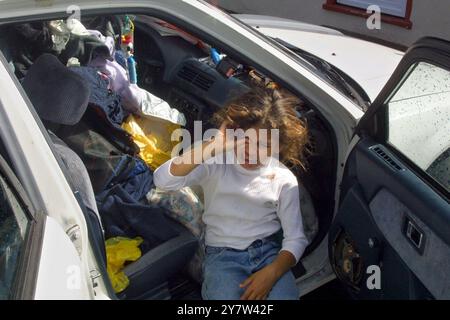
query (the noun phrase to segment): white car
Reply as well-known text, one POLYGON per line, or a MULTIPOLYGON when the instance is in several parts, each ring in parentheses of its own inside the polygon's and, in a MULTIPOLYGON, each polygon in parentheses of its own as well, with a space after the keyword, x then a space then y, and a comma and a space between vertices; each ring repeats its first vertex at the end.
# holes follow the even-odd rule
POLYGON ((312 241, 294 272, 302 296, 338 277, 356 299, 450 299, 450 81, 450 43, 434 38, 421 39, 405 53, 349 37, 330 29, 267 17, 230 15, 202 1, 193 0, 77 1, 46 2, 5 0, 0 2, 0 178, 0 189, 4 198, 0 216, 0 299, 185 299, 198 293, 198 284, 184 276, 183 270, 187 251, 191 252, 195 241, 184 233, 151 250, 139 260, 125 268, 131 284, 120 294, 114 294, 106 272, 103 237, 86 215, 78 191, 72 189, 47 131, 16 76, 18 71, 14 58, 23 42, 5 31, 35 21, 47 21, 77 17, 83 22, 92 18, 131 14, 135 15, 135 53, 138 64, 138 84, 166 101, 186 115, 188 129, 194 120, 206 120, 232 93, 246 86, 250 72, 298 95, 306 103, 298 115, 307 121, 310 131, 313 151, 308 172, 298 175, 304 187, 302 203, 312 241), (232 77, 212 61, 203 46, 215 48, 236 70, 232 77), (177 35, 167 35, 154 25, 155 20, 177 26, 177 35))

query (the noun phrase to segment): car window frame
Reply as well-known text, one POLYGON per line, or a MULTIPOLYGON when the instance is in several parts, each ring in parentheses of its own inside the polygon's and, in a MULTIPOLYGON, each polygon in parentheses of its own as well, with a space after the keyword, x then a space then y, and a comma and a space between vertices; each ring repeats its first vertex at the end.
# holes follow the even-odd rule
MULTIPOLYGON (((389 132, 392 127, 389 122, 389 111, 390 107, 389 104, 396 96, 400 90, 402 90, 404 84, 406 84, 411 76, 423 62, 423 61, 411 65, 410 69, 406 75, 405 73, 405 78, 402 83, 390 97, 386 107, 386 113, 387 111, 386 118, 387 118, 386 123, 387 123, 386 130, 387 134, 386 135, 386 144, 393 148, 397 149, 400 152, 413 163, 416 163, 413 159, 407 156, 402 150, 398 148, 394 142, 390 140, 390 132, 389 132)), ((450 78, 450 69, 444 68, 438 66, 434 63, 427 63, 426 64, 436 67, 448 73, 450 78)), ((448 150, 445 150, 435 158, 432 163, 444 154, 448 150)), ((419 96, 415 96, 413 97, 408 97, 414 99, 419 98, 419 96)), ((425 172, 428 169, 421 168, 419 169, 425 172)), ((440 94, 438 93, 432 93, 435 94, 440 94)), ((434 180, 433 176, 429 175, 433 178, 434 180)))
POLYGON ((389 142, 389 102, 402 87, 407 80, 410 74, 414 70, 416 65, 422 62, 431 64, 437 67, 441 68, 450 72, 450 62, 446 56, 440 52, 434 52, 424 48, 419 48, 408 57, 408 58, 403 61, 399 67, 403 71, 400 79, 396 79, 398 83, 394 90, 387 96, 375 117, 376 119, 374 128, 371 129, 375 131, 374 137, 376 141, 385 145, 391 152, 408 166, 410 170, 443 198, 450 203, 450 192, 434 178, 424 170, 417 165, 400 150, 395 146, 389 142))
MULTIPOLYGON (((57 163, 72 191, 79 206, 83 213, 87 210, 79 194, 79 190, 73 190, 70 181, 70 175, 68 171, 56 149, 49 132, 45 127, 37 112, 20 83, 15 74, 10 70, 8 70, 12 80, 15 84, 18 91, 25 101, 27 106, 38 126, 57 163)), ((101 277, 106 288, 108 296, 115 301, 117 297, 107 274, 106 265, 103 266, 103 259, 101 251, 99 248, 100 244, 96 242, 92 234, 92 226, 89 219, 85 219, 88 229, 88 238, 91 244, 96 261, 101 271, 101 277)), ((37 236, 41 237, 41 243, 36 243, 31 239, 27 242, 27 246, 34 249, 26 250, 25 254, 32 255, 37 252, 41 252, 42 246, 43 234, 45 226, 46 214, 39 210, 33 209, 33 228, 30 227, 29 234, 33 233, 31 237, 37 236)), ((34 296, 36 281, 34 279, 34 287, 26 287, 25 285, 33 280, 28 272, 23 272, 23 278, 18 281, 17 288, 25 288, 18 294, 18 299, 29 299, 34 296)), ((7 66, 6 59, 0 49, 0 62, 7 66)), ((26 268, 35 267, 28 262, 24 262, 24 266, 23 270, 29 270, 26 268)), ((27 196, 27 203, 31 203, 31 200, 39 201, 42 199, 33 199, 27 196)), ((38 261, 40 254, 37 256, 34 254, 34 260, 38 261)), ((33 208, 40 208, 37 203, 33 208)), ((25 189, 21 189, 25 194, 25 189)), ((19 184, 18 178, 16 178, 19 184)))
POLYGON ((45 222, 46 218, 45 215, 36 210, 34 206, 31 202, 24 189, 4 158, 0 154, 0 175, 25 214, 28 220, 27 230, 18 259, 18 264, 11 288, 11 299, 32 299, 35 292, 40 259, 42 248, 45 222))

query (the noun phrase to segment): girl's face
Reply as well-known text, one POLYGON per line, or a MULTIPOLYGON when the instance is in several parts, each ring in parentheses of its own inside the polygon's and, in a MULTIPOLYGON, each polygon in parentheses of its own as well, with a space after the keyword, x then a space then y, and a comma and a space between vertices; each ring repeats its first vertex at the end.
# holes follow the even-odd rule
MULTIPOLYGON (((237 157, 239 163, 243 168, 251 170, 256 169, 262 166, 268 162, 268 158, 272 156, 272 134, 270 130, 259 128, 250 128, 245 131, 245 141, 244 145, 239 146, 237 143, 235 146, 235 153, 237 157)), ((235 141, 237 141, 239 137, 235 137, 235 141)))

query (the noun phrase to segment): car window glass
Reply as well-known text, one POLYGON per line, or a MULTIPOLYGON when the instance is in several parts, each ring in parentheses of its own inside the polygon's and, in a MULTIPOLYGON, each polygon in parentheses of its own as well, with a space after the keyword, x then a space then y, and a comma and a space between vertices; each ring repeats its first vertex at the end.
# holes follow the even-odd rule
POLYGON ((24 248, 25 239, 29 224, 29 220, 25 212, 12 191, 8 186, 3 178, 0 176, 0 299, 7 299, 12 298, 12 289, 18 268, 18 260, 20 255, 24 248))
POLYGON ((425 62, 420 62, 412 67, 406 79, 388 103, 388 142, 403 154, 440 184, 450 191, 450 71, 425 62))

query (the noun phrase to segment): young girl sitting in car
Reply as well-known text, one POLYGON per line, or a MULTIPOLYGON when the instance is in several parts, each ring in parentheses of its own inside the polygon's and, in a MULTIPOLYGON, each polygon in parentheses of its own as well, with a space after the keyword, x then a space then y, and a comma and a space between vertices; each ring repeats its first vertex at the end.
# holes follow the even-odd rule
POLYGON ((177 190, 186 186, 199 185, 203 187, 205 202, 203 220, 206 226, 205 242, 206 246, 202 292, 203 299, 242 299, 246 300, 265 299, 299 299, 299 294, 291 269, 300 259, 308 243, 304 233, 300 209, 298 183, 295 175, 280 162, 296 166, 304 166, 305 146, 307 142, 307 129, 296 113, 295 108, 301 102, 292 96, 283 95, 276 91, 255 89, 232 102, 213 117, 221 127, 211 140, 195 145, 181 156, 169 160, 154 172, 154 182, 157 187, 167 190, 177 190), (242 135, 242 131, 256 134, 242 135), (230 131, 241 133, 231 136, 230 131))

